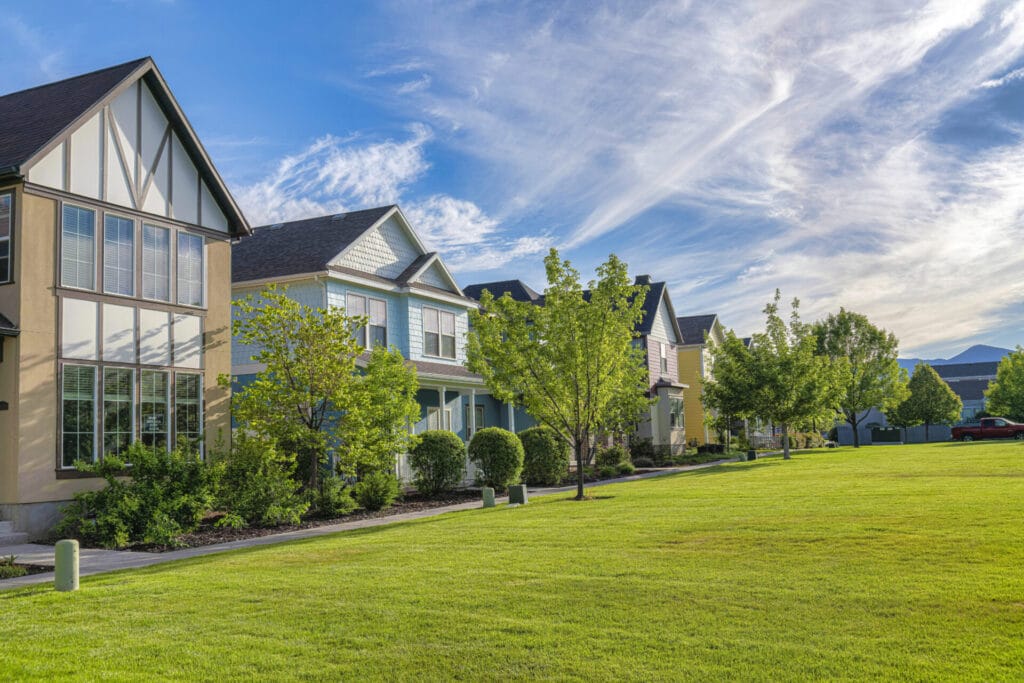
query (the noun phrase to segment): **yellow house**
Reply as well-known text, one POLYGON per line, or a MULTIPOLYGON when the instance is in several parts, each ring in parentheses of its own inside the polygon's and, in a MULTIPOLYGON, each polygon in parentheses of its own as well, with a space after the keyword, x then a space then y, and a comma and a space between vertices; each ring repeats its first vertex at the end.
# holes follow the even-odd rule
POLYGON ((75 468, 76 460, 95 462, 112 453, 121 454, 134 440, 165 449, 185 440, 201 449, 220 435, 230 437, 229 394, 217 386, 217 375, 231 371, 231 240, 251 230, 152 60, 145 58, 0 97, 0 545, 44 533, 57 519, 61 503, 101 482, 75 468))
POLYGON ((678 348, 679 381, 689 387, 686 391, 685 412, 685 435, 687 443, 695 443, 699 445, 718 442, 717 434, 705 424, 706 413, 702 397, 704 381, 712 376, 712 358, 711 349, 724 340, 724 331, 716 314, 704 315, 678 317, 677 321, 684 341, 678 348))

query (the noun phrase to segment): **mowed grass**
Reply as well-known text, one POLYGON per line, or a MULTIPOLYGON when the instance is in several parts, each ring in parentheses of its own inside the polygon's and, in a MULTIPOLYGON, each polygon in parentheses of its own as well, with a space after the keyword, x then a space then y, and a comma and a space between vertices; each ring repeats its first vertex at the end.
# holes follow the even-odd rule
POLYGON ((578 504, 563 494, 533 501, 526 507, 461 512, 427 520, 83 579, 79 593, 57 594, 47 587, 0 593, 0 680, 164 678, 218 680, 347 679, 503 680, 529 678, 592 680, 1021 679, 1024 675, 1024 444, 981 442, 800 452, 789 462, 771 458, 659 479, 592 489, 595 499, 578 504))

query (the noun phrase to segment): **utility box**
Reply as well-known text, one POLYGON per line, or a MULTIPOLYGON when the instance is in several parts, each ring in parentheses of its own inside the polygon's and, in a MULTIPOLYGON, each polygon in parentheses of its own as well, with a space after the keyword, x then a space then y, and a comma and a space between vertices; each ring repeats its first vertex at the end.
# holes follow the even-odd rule
POLYGON ((514 485, 509 487, 509 504, 526 504, 528 501, 527 492, 527 488, 525 484, 521 484, 519 485, 514 485))

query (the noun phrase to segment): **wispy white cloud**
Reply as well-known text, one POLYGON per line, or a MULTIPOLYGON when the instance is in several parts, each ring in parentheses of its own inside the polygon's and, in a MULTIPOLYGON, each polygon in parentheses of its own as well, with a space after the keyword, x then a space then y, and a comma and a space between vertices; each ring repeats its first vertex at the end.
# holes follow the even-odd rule
POLYGON ((522 9, 493 14, 475 3, 452 8, 444 22, 414 36, 408 50, 430 63, 431 87, 393 104, 429 118, 451 148, 490 166, 507 199, 492 215, 517 219, 527 210, 561 218, 562 233, 551 237, 585 259, 598 260, 594 245, 617 245, 637 270, 672 280, 679 312, 718 309, 742 332, 760 324, 760 310, 776 286, 803 299, 808 316, 843 306, 861 310, 898 333, 907 349, 959 341, 1005 326, 1010 296, 1021 288, 1021 258, 1007 246, 1024 238, 1024 198, 1020 189, 1024 138, 994 149, 947 146, 933 135, 943 117, 978 96, 980 80, 986 90, 1018 80, 1024 51, 1024 4, 936 0, 907 3, 672 3, 599 5, 584 14, 575 8, 522 9))
POLYGON ((1024 79, 1024 68, 1020 68, 1012 71, 999 78, 987 80, 981 83, 979 87, 987 89, 996 88, 1000 87, 1008 83, 1019 80, 1024 79))
POLYGON ((417 92, 428 89, 432 80, 430 76, 426 74, 424 74, 417 79, 400 84, 396 89, 396 93, 400 95, 408 94, 417 92))
POLYGON ((489 216, 473 202, 443 194, 406 197, 407 190, 430 168, 423 149, 432 136, 424 126, 413 126, 408 139, 401 141, 364 142, 356 138, 322 137, 300 152, 281 159, 271 175, 236 191, 238 199, 252 225, 261 225, 400 202, 404 212, 429 248, 440 251, 447 264, 453 269, 484 270, 500 267, 512 260, 546 249, 551 242, 547 237, 510 237, 502 231, 497 220, 489 216))

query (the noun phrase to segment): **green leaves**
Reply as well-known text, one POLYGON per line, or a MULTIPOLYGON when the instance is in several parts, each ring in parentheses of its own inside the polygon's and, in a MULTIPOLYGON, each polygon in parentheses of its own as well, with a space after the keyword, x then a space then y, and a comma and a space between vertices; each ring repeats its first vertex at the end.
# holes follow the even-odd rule
POLYGON ((1015 350, 1003 358, 998 366, 996 379, 991 383, 985 393, 987 401, 986 409, 990 414, 1006 417, 1016 421, 1024 421, 1024 348, 1018 345, 1015 350))
POLYGON ((647 396, 647 372, 643 351, 634 344, 636 326, 642 318, 647 287, 631 285, 626 264, 613 255, 597 269, 597 280, 591 281, 585 294, 577 271, 553 249, 545 259, 548 284, 543 305, 515 301, 507 295, 497 299, 485 290, 479 311, 471 312, 471 329, 467 342, 468 368, 482 375, 490 391, 498 400, 518 402, 539 422, 550 427, 576 447, 579 460, 591 436, 601 430, 615 430, 636 422, 649 403, 647 396))
POLYGON ((414 369, 407 366, 397 349, 373 348, 363 368, 359 368, 365 349, 357 343, 351 331, 366 325, 366 316, 348 316, 340 308, 316 309, 300 304, 272 284, 257 296, 249 295, 235 302, 237 314, 232 327, 238 343, 256 348, 251 360, 266 366, 249 385, 232 396, 235 419, 248 430, 270 439, 303 459, 300 465, 312 490, 317 486, 318 472, 330 451, 338 456, 338 470, 346 474, 392 468, 395 455, 410 446, 409 422, 419 419, 419 407, 414 398, 418 387, 414 369))

